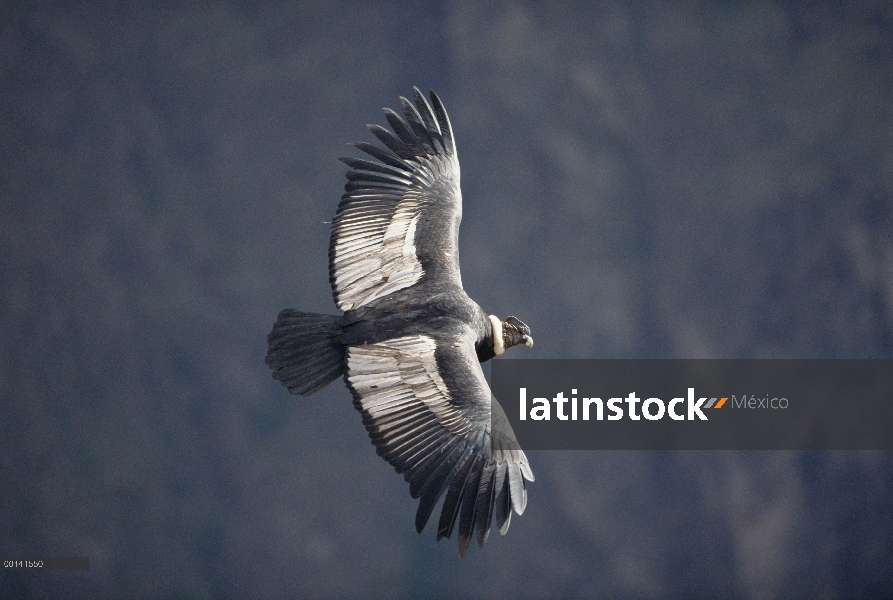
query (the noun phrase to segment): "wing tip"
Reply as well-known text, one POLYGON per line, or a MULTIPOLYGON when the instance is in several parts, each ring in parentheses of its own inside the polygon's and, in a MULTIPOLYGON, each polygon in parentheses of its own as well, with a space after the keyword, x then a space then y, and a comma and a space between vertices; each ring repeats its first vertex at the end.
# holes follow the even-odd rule
POLYGON ((455 158, 457 154, 456 150, 454 137, 450 121, 446 110, 439 96, 433 90, 429 90, 429 93, 437 121, 441 130, 441 134, 443 138, 447 153, 455 158))

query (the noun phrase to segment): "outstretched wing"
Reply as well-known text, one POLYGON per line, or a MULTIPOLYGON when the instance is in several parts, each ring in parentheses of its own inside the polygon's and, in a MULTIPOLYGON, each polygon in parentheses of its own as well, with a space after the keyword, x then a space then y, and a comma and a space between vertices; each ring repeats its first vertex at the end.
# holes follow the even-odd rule
POLYGON ((525 480, 534 480, 525 455, 510 436, 491 430, 491 394, 474 350, 474 335, 469 329, 458 335, 443 333, 415 334, 377 343, 348 347, 346 380, 377 452, 409 481, 411 497, 420 499, 416 517, 416 529, 423 530, 439 499, 446 493, 439 520, 437 539, 450 538, 458 517, 460 557, 464 554, 474 533, 480 546, 486 541, 494 517, 502 535, 508 530, 512 507, 520 516, 526 505, 525 480))
POLYGON ((431 91, 432 108, 418 90, 414 88, 415 105, 401 96, 400 101, 406 122, 390 109, 383 109, 394 134, 376 125, 368 125, 369 129, 388 149, 360 142, 354 145, 381 162, 349 158, 340 158, 351 168, 347 173, 348 182, 332 224, 329 252, 330 280, 336 305, 345 311, 355 308, 426 279, 461 285, 458 256, 458 232, 461 219, 460 171, 450 123, 439 97, 431 91))

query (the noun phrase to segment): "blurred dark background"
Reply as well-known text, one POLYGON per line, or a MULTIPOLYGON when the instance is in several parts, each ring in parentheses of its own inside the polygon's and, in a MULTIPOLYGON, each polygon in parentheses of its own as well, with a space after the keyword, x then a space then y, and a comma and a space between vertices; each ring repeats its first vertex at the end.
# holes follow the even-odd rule
POLYGON ((90 572, 0 573, 1 597, 410 597, 419 595, 518 598, 552 596, 781 598, 890 597, 893 592, 893 459, 890 453, 696 452, 538 452, 529 456, 536 475, 527 512, 500 538, 458 560, 455 545, 413 531, 414 504, 401 477, 375 455, 343 383, 308 399, 289 396, 264 366, 265 337, 280 308, 334 312, 327 276, 328 224, 342 191, 346 142, 373 139, 363 128, 414 86, 436 89, 451 114, 463 169, 462 270, 466 289, 489 313, 518 315, 534 329, 536 358, 667 357, 893 357, 893 8, 885 1, 809 3, 455 1, 439 3, 0 3, 0 554, 90 557, 90 572))

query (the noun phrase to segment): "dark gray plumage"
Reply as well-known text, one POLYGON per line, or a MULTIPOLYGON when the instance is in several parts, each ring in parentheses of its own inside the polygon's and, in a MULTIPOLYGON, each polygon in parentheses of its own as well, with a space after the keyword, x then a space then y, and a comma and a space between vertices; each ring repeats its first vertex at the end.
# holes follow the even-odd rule
POLYGON ((343 316, 318 315, 292 309, 282 310, 268 338, 269 350, 266 360, 276 378, 295 394, 310 395, 343 374, 377 452, 408 480, 412 497, 420 499, 415 526, 421 533, 439 500, 444 497, 436 538, 451 537, 458 520, 459 554, 463 556, 474 533, 480 546, 486 541, 494 516, 501 533, 508 531, 512 507, 520 516, 526 505, 526 482, 534 479, 525 455, 510 437, 491 429, 491 393, 479 365, 515 344, 533 345, 529 328, 513 316, 502 321, 487 314, 463 292, 459 267, 458 234, 462 214, 459 165, 449 118, 439 98, 431 91, 431 105, 414 87, 414 103, 400 97, 404 119, 388 108, 384 114, 394 133, 373 124, 367 127, 387 149, 364 143, 354 145, 379 161, 342 157, 349 168, 345 190, 332 223, 329 256, 333 297, 343 316))

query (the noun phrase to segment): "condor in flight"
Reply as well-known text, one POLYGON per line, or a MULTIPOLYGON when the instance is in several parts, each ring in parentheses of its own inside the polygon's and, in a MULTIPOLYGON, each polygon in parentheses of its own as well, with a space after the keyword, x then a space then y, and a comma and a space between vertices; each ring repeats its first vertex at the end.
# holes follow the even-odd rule
POLYGON ((431 103, 414 87, 414 103, 400 97, 404 120, 389 108, 383 111, 394 133, 374 124, 367 127, 387 149, 362 142, 354 145, 378 161, 342 158, 349 168, 345 190, 332 223, 329 250, 329 273, 335 304, 345 314, 331 317, 288 308, 280 313, 268 338, 267 363, 276 378, 294 394, 310 395, 343 374, 376 451, 409 481, 412 498, 419 498, 415 527, 421 533, 440 498, 444 496, 436 539, 450 538, 458 519, 458 553, 463 556, 473 535, 482 548, 494 517, 502 535, 508 530, 512 508, 520 516, 526 507, 526 481, 535 480, 526 457, 510 437, 491 429, 491 392, 479 365, 517 344, 534 345, 529 328, 512 315, 502 320, 486 313, 464 292, 459 271, 458 234, 462 214, 459 163, 449 119, 440 99, 431 91, 431 103))

